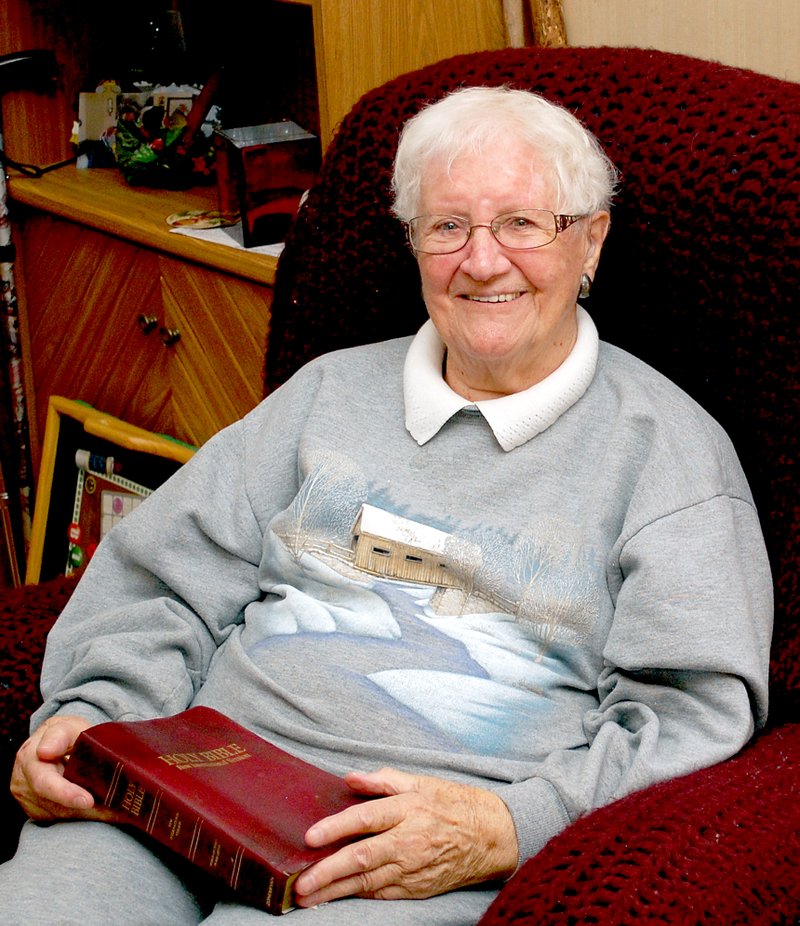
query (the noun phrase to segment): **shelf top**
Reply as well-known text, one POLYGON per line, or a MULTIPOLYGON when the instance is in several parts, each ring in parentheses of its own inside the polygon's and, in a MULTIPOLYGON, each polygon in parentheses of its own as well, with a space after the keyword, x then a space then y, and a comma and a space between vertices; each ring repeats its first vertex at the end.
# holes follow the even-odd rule
POLYGON ((183 191, 156 190, 128 185, 117 169, 111 168, 78 169, 73 165, 67 165, 35 178, 13 175, 9 177, 8 188, 12 200, 122 238, 266 285, 274 284, 277 258, 234 247, 230 247, 171 232, 165 219, 173 213, 188 210, 212 210, 217 208, 216 187, 198 187, 183 191))

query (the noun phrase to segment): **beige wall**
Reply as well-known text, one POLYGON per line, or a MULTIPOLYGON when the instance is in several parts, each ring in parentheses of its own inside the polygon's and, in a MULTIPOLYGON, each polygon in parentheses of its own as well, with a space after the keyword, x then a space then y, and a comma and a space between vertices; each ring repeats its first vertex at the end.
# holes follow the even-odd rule
POLYGON ((716 60, 794 81, 800 81, 800 0, 562 0, 569 45, 602 45, 650 47, 716 60))

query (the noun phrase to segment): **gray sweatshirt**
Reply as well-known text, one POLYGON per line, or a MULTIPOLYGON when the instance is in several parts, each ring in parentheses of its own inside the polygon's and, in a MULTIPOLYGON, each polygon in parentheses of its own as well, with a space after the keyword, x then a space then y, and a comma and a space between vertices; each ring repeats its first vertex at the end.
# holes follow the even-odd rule
POLYGON ((765 718, 772 605, 770 573, 756 511, 735 453, 720 427, 684 393, 645 364, 604 342, 581 310, 579 343, 562 368, 530 392, 473 406, 450 391, 441 376, 442 345, 429 322, 418 336, 329 354, 309 364, 247 416, 215 437, 104 539, 49 640, 42 681, 45 700, 32 725, 58 712, 79 714, 94 722, 172 714, 196 703, 216 707, 281 746, 336 773, 388 765, 483 786, 502 796, 515 820, 522 858, 532 855, 577 816, 640 787, 720 761, 739 750, 765 718))

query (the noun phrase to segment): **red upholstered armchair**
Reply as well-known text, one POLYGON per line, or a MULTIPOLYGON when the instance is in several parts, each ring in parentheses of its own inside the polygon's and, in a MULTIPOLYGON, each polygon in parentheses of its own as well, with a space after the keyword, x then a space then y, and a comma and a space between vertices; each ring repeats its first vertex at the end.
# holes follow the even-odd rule
MULTIPOLYGON (((518 872, 501 893, 481 925, 566 926, 570 924, 788 924, 800 922, 800 388, 800 335, 795 307, 800 293, 800 85, 653 50, 533 48, 463 55, 401 77, 365 96, 344 120, 325 158, 321 174, 290 235, 279 267, 266 368, 269 391, 306 360, 326 350, 413 332, 425 318, 414 261, 398 223, 390 215, 389 177, 399 126, 425 102, 463 84, 507 84, 534 89, 567 105, 596 133, 622 172, 622 185, 598 276, 588 305, 603 338, 629 349, 676 381, 723 423, 738 447, 758 502, 774 572, 776 599, 769 726, 740 755, 720 765, 643 791, 579 819, 518 872)), ((40 638, 69 587, 52 585, 12 593, 0 605, 0 729, 5 766, 24 731, 25 714, 36 704, 30 685, 41 655, 40 638)))

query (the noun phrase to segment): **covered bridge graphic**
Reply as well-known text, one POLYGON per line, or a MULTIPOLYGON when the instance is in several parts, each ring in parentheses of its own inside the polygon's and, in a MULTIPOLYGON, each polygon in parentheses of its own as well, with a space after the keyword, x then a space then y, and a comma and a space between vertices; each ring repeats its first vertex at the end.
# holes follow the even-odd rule
POLYGON ((362 508, 353 528, 354 544, 354 563, 358 568, 375 575, 438 586, 457 588, 462 584, 448 566, 448 549, 452 557, 454 538, 450 534, 365 504, 362 508))

